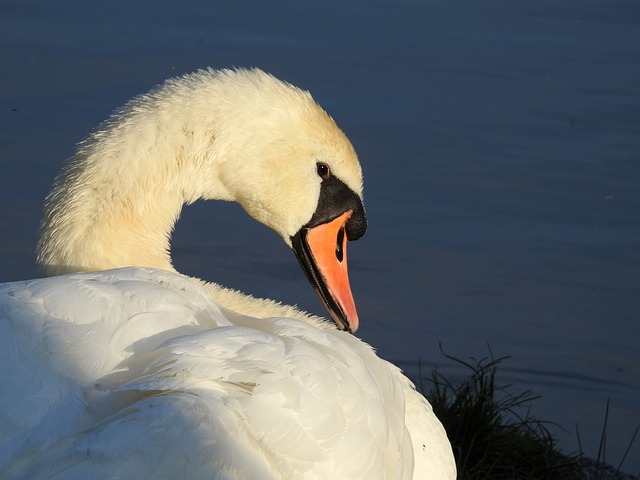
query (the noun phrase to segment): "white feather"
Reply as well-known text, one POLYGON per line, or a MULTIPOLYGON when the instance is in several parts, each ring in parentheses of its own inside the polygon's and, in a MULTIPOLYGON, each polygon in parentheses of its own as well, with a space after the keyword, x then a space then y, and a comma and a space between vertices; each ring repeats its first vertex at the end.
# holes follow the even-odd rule
POLYGON ((376 357, 371 348, 350 334, 332 329, 321 330, 296 319, 244 319, 242 326, 232 325, 203 288, 184 276, 156 270, 129 268, 115 271, 75 274, 4 285, 1 290, 2 327, 0 363, 4 392, 2 398, 2 468, 10 478, 176 478, 411 478, 411 464, 403 464, 402 452, 412 444, 405 424, 404 385, 398 370, 376 357))

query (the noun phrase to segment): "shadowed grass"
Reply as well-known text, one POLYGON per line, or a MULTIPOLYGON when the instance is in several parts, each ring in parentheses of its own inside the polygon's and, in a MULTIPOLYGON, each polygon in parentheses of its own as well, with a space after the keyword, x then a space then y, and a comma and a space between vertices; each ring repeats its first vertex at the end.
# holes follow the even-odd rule
MULTIPOLYGON (((623 474, 621 471, 622 466, 629 453, 638 433, 640 426, 636 426, 635 430, 621 459, 616 468, 607 463, 606 447, 607 445, 607 432, 608 418, 610 402, 608 400, 606 405, 603 426, 596 459, 592 460, 586 458, 581 454, 578 461, 584 472, 588 472, 587 477, 590 480, 619 479, 624 480, 629 479, 640 480, 640 475, 635 476, 623 474)), ((579 451, 583 452, 581 440, 578 428, 575 428, 579 446, 579 451)))
POLYGON ((528 390, 516 396, 508 391, 509 386, 498 387, 496 383, 496 368, 508 357, 494 358, 491 352, 489 358, 473 359, 471 364, 443 353, 446 357, 470 370, 470 376, 459 385, 454 385, 436 370, 431 373, 433 386, 427 395, 436 414, 446 429, 454 450, 458 469, 458 480, 477 480, 492 479, 581 480, 585 478, 576 460, 562 455, 557 448, 555 440, 542 422, 531 416, 528 404, 539 397, 528 390))
MULTIPOLYGON (((606 462, 607 428, 609 401, 606 406, 602 433, 597 458, 593 460, 583 456, 583 451, 578 432, 579 455, 567 456, 560 452, 552 435, 542 422, 530 415, 530 402, 540 397, 529 390, 516 395, 509 392, 510 385, 498 387, 496 383, 497 368, 507 357, 495 358, 489 348, 489 356, 479 360, 472 358, 469 363, 444 353, 440 350, 446 358, 468 369, 470 376, 458 385, 453 384, 435 369, 431 375, 432 388, 427 395, 436 414, 445 427, 453 448, 458 470, 458 480, 640 480, 640 475, 635 476, 622 473, 620 469, 636 438, 639 427, 635 429, 627 449, 616 468, 606 462)), ((425 391, 423 383, 419 382, 421 390, 425 391)))

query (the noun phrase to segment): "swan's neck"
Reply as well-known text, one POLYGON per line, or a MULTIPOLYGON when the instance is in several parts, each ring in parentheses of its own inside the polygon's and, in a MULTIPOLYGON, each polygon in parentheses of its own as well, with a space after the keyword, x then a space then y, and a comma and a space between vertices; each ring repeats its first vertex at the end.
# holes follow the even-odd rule
POLYGON ((206 178, 202 170, 205 156, 211 159, 211 151, 204 152, 210 142, 196 137, 181 119, 165 113, 161 107, 149 106, 142 112, 132 109, 117 117, 91 136, 82 146, 69 166, 63 171, 47 201, 38 252, 38 262, 43 274, 50 275, 78 271, 93 271, 128 266, 145 266, 174 271, 170 256, 170 235, 183 205, 204 197, 205 187, 208 198, 228 199, 228 195, 221 186, 216 187, 214 170, 209 162, 206 178))

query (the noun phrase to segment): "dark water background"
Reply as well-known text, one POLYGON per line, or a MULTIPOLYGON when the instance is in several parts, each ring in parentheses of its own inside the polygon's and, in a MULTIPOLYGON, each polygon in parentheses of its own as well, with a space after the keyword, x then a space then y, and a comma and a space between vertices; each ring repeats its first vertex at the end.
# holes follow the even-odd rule
MULTIPOLYGON (((42 203, 54 177, 76 143, 115 108, 168 77, 206 67, 257 66, 310 91, 344 129, 358 151, 365 173, 365 199, 371 226, 364 239, 349 245, 351 280, 363 325, 358 334, 415 377, 419 358, 426 370, 435 365, 455 380, 466 374, 438 353, 439 342, 446 352, 464 359, 489 355, 509 356, 497 378, 516 392, 531 388, 543 397, 532 405, 532 414, 558 424, 552 427, 566 452, 577 451, 576 423, 588 454, 595 456, 608 397, 611 401, 607 459, 617 463, 640 418, 640 5, 636 0, 606 1, 356 1, 298 2, 290 1, 88 2, 61 0, 56 2, 6 1, 0 2, 0 282, 36 277, 33 255, 42 203)), ((180 271, 324 313, 292 255, 275 234, 249 219, 236 205, 199 203, 185 210, 173 243, 174 260, 180 271)), ((640 473, 640 443, 636 441, 624 470, 640 473)))

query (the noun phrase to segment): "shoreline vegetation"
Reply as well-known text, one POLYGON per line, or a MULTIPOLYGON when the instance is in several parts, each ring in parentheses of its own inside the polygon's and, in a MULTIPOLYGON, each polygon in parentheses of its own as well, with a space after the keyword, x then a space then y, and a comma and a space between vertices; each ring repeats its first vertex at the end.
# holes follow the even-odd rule
POLYGON ((596 460, 584 456, 578 430, 578 453, 568 455, 561 452, 555 439, 547 427, 548 423, 535 418, 531 412, 531 403, 541 397, 530 390, 519 393, 512 393, 510 385, 500 386, 497 382, 497 373, 500 365, 510 357, 495 357, 489 347, 489 356, 479 359, 461 360, 445 353, 440 345, 441 353, 449 360, 469 370, 469 376, 456 385, 442 375, 437 369, 433 369, 427 381, 431 384, 429 390, 421 379, 417 386, 429 400, 436 414, 445 427, 453 448, 458 470, 458 480, 639 480, 640 476, 622 473, 625 459, 638 434, 638 425, 630 439, 627 450, 616 466, 607 463, 606 452, 606 435, 609 404, 605 407, 603 428, 596 460))

